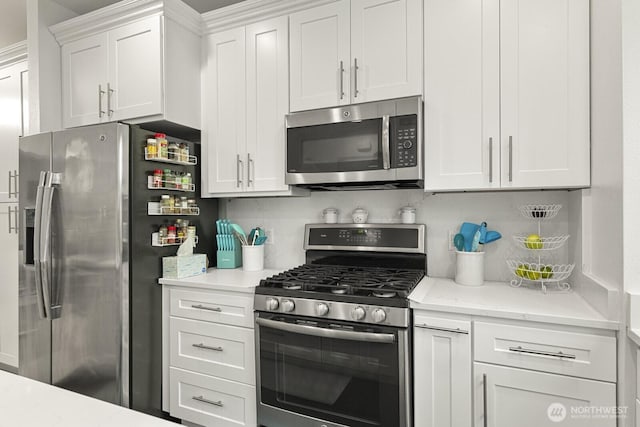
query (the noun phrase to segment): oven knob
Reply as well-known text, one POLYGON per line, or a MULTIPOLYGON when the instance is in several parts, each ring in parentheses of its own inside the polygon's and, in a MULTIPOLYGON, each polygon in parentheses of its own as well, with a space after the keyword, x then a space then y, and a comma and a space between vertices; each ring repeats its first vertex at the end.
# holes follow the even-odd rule
POLYGON ((329 312, 329 308, 327 304, 323 303, 318 303, 315 308, 316 314, 319 316, 325 316, 329 312))
POLYGON ((282 303, 281 303, 283 311, 286 312, 291 312, 294 310, 295 306, 295 305, 294 301, 290 300, 282 300, 282 303))
POLYGON ((373 319, 376 323, 380 323, 385 321, 386 319, 386 314, 384 310, 379 308, 373 311, 372 314, 373 319))
POLYGON ((273 311, 277 310, 279 306, 279 302, 277 299, 273 298, 267 298, 266 301, 266 306, 267 310, 272 311, 273 311))
POLYGON ((363 307, 358 306, 354 308, 351 312, 351 316, 353 320, 361 320, 365 318, 366 314, 366 313, 363 307))

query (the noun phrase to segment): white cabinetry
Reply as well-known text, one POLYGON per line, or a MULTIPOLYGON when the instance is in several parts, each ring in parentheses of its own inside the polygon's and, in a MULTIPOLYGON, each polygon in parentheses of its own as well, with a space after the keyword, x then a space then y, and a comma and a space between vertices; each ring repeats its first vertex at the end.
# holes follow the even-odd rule
POLYGON ((172 415, 188 422, 206 426, 227 427, 256 426, 255 353, 255 342, 253 327, 253 294, 168 286, 164 285, 163 293, 163 409, 172 415))
POLYGON ((466 190, 500 188, 560 188, 590 186, 589 85, 589 2, 585 0, 540 1, 534 0, 426 0, 424 8, 425 30, 425 189, 429 191, 466 190))
POLYGON ((421 20, 422 2, 418 0, 341 0, 336 2, 291 14, 290 68, 291 72, 290 88, 291 110, 296 111, 416 95, 422 92, 421 74, 422 46, 421 42, 422 26, 421 20))
POLYGON ((2 118, 0 122, 0 147, 2 154, 0 158, 0 243, 0 269, 2 276, 0 283, 0 365, 18 368, 18 261, 19 255, 18 226, 18 140, 27 130, 25 125, 28 121, 26 43, 22 42, 10 46, 0 51, 0 113, 2 118))
POLYGON ((472 392, 471 379, 472 356, 471 349, 471 322, 432 316, 416 311, 414 315, 414 418, 416 427, 470 427, 472 409, 471 402, 472 392))
POLYGON ((177 0, 158 0, 149 2, 146 8, 134 1, 126 5, 113 5, 53 26, 51 30, 61 45, 62 69, 62 115, 65 128, 111 121, 123 121, 138 122, 165 120, 196 129, 200 127, 199 91, 200 61, 200 17, 196 12, 177 0))
POLYGON ((203 80, 204 96, 204 114, 203 139, 204 143, 203 186, 203 196, 250 196, 289 195, 293 193, 284 182, 285 168, 285 140, 284 117, 288 112, 288 17, 279 17, 207 36, 207 62, 203 80))

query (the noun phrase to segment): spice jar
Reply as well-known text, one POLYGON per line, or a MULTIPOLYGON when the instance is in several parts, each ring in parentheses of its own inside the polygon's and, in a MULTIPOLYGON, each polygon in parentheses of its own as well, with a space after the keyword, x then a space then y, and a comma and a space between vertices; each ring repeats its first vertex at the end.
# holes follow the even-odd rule
POLYGON ((175 187, 174 182, 175 184, 175 180, 173 172, 169 169, 165 169, 163 179, 165 188, 173 188, 175 187))
POLYGON ((193 226, 188 226, 187 231, 187 237, 191 237, 193 240, 195 245, 196 235, 196 227, 192 225, 193 226))
POLYGON ((156 169, 154 170, 153 179, 153 184, 152 184, 154 188, 161 188, 163 185, 163 171, 160 169, 156 169))
POLYGON ((184 196, 180 198, 180 207, 184 209, 188 209, 189 208, 188 201, 187 197, 184 196))
POLYGON ((176 231, 176 227, 173 225, 169 225, 167 228, 167 243, 175 243, 176 241, 177 234, 176 231))
POLYGON ((174 142, 170 142, 168 145, 168 159, 175 160, 180 160, 180 149, 178 143, 174 142))
POLYGON ((187 173, 182 176, 182 189, 186 191, 189 191, 191 187, 191 174, 189 173, 187 173))
POLYGON ((181 172, 175 172, 174 179, 174 188, 178 189, 182 189, 182 179, 183 173, 181 172))
POLYGON ((156 133, 155 136, 154 136, 157 142, 157 153, 158 153, 157 157, 160 158, 167 159, 168 157, 168 142, 166 139, 166 135, 163 133, 156 133))
POLYGON ((168 195, 163 195, 162 194, 160 203, 161 213, 165 214, 170 212, 173 207, 173 205, 171 201, 171 197, 168 195))
POLYGON ((158 154, 158 147, 157 140, 153 138, 148 138, 147 141, 146 146, 146 150, 147 158, 156 158, 158 154))
POLYGON ((160 244, 166 244, 167 234, 168 230, 166 225, 162 225, 159 229, 158 234, 160 244))
POLYGON ((181 145, 180 143, 180 148, 181 158, 183 162, 189 162, 189 147, 187 144, 183 143, 181 145))

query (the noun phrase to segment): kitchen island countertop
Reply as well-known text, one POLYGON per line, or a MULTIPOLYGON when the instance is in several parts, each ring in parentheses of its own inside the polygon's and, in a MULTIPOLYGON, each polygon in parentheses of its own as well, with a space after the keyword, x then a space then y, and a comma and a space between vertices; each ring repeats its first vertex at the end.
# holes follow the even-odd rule
POLYGON ((159 283, 163 285, 186 286, 190 287, 212 289, 248 293, 253 293, 255 288, 259 283, 261 279, 272 276, 281 272, 283 270, 274 270, 266 269, 258 271, 248 272, 242 270, 242 268, 230 269, 225 269, 209 268, 206 274, 180 279, 172 279, 160 278, 159 283))
POLYGON ((456 284, 452 279, 425 277, 410 295, 411 308, 418 309, 472 315, 541 322, 583 327, 615 330, 619 330, 619 322, 607 319, 586 302, 577 292, 559 292, 551 290, 545 295, 540 289, 511 287, 507 282, 486 282, 481 286, 465 286, 456 284))
POLYGON ((15 426, 82 427, 176 427, 178 424, 99 400, 0 370, 0 412, 2 419, 0 425, 15 426))

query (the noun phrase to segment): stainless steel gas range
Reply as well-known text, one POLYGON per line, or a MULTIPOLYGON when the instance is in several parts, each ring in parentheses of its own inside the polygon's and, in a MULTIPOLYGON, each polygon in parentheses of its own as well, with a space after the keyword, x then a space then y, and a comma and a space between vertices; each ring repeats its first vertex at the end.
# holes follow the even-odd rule
POLYGON ((421 224, 310 224, 305 227, 306 264, 262 280, 255 294, 258 425, 268 427, 369 427, 373 426, 407 427, 412 425, 411 316, 407 296, 426 274, 425 226, 421 224))

